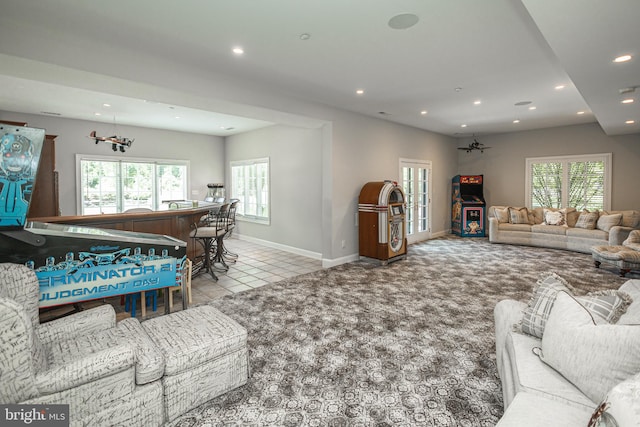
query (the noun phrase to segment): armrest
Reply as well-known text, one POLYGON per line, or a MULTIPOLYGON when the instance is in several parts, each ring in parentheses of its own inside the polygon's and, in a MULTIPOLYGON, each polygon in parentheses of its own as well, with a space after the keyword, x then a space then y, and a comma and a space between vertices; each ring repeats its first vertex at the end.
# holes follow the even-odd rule
MULTIPOLYGON (((35 378, 36 386, 40 393, 47 394, 58 392, 72 388, 110 376, 134 366, 135 360, 135 355, 134 350, 129 344, 123 344, 104 350, 36 374, 35 378)), ((132 374, 132 382, 134 378, 132 374)))
POLYGON ((496 217, 490 217, 488 218, 489 234, 489 241, 492 242, 497 240, 497 235, 499 227, 499 223, 496 217))
POLYGON ((37 332, 40 340, 45 344, 53 342, 57 340, 65 340, 72 339, 79 336, 88 335, 115 327, 116 323, 116 318, 115 311, 111 305, 107 304, 64 317, 39 325, 37 332))
POLYGON ((631 227, 619 226, 613 226, 609 232, 609 245, 615 246, 616 245, 621 245, 628 237, 631 232, 635 229, 631 227))
POLYGON ((3 404, 16 403, 38 395, 37 390, 33 383, 33 375, 32 350, 34 345, 33 340, 33 331, 31 327, 31 322, 22 306, 13 300, 0 297, 0 400, 3 404))

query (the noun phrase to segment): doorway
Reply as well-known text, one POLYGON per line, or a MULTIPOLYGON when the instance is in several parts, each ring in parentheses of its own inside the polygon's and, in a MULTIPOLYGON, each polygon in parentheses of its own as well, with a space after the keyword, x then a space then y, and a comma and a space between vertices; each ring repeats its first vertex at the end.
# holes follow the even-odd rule
POLYGON ((431 208, 430 204, 431 186, 431 162, 424 160, 400 159, 400 180, 401 186, 405 194, 407 204, 406 221, 406 231, 407 243, 409 244, 428 239, 431 237, 431 208))

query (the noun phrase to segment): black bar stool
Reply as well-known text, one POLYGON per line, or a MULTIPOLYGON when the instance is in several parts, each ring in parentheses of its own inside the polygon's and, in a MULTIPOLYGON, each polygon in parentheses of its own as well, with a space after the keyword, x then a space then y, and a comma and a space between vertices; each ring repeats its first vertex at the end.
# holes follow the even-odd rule
POLYGON ((216 244, 219 233, 217 226, 217 216, 224 206, 226 206, 225 211, 228 212, 228 204, 221 206, 217 213, 210 211, 208 214, 201 216, 198 222, 193 224, 193 229, 190 233, 190 237, 196 240, 203 248, 204 252, 201 260, 198 261, 193 276, 195 276, 202 272, 209 272, 215 281, 219 280, 214 271, 214 255, 217 251, 216 244))

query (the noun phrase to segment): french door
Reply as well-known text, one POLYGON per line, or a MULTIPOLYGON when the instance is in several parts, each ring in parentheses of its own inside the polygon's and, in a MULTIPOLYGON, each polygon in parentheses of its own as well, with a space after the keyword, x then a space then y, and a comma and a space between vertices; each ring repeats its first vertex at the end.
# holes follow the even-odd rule
POLYGON ((406 215, 406 235, 408 244, 428 239, 431 237, 431 209, 430 205, 431 185, 431 162, 429 161, 406 159, 400 159, 400 183, 406 197, 407 208, 406 215))

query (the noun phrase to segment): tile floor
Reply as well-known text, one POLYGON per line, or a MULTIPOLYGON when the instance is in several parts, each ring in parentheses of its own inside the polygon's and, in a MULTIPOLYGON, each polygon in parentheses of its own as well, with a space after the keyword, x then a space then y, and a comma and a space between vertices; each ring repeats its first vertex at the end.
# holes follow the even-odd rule
POLYGON ((193 304, 204 302, 227 295, 259 287, 288 278, 322 269, 322 261, 313 259, 231 237, 225 241, 225 245, 229 251, 239 255, 235 263, 229 264, 230 268, 226 273, 216 273, 219 281, 215 282, 209 273, 204 272, 192 279, 192 294, 193 304))
MULTIPOLYGON (((321 261, 232 237, 224 241, 229 252, 239 254, 235 263, 229 263, 229 270, 225 272, 216 272, 217 280, 216 282, 208 272, 202 272, 192 279, 192 305, 204 303, 213 299, 259 287, 288 278, 322 269, 321 261)), ((112 298, 107 300, 116 310, 119 319, 127 316, 119 298, 112 298)), ((156 312, 151 311, 151 306, 147 306, 146 313, 147 318, 164 313, 164 298, 159 298, 156 312)), ((182 301, 181 292, 174 293, 173 312, 182 309, 182 301)), ((141 309, 137 306, 136 317, 141 318, 141 309)))

